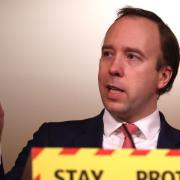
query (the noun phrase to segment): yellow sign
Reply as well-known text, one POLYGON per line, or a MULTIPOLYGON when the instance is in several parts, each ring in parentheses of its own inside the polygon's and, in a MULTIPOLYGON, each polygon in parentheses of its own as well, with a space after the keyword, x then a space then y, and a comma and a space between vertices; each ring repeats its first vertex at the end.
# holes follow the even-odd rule
POLYGON ((135 150, 131 149, 125 150, 110 150, 90 148, 33 148, 31 153, 32 161, 32 166, 33 180, 180 180, 180 149, 174 150, 165 149, 159 150, 135 150))

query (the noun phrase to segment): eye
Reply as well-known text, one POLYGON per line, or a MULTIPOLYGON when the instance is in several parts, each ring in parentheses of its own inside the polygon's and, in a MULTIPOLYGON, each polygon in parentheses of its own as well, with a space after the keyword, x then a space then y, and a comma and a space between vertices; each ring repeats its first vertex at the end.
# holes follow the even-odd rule
POLYGON ((134 55, 129 53, 127 56, 128 59, 133 59, 134 57, 134 55))
POLYGON ((102 50, 102 56, 105 57, 111 57, 113 54, 113 52, 109 50, 102 50))
POLYGON ((127 59, 132 60, 140 60, 140 59, 139 55, 132 53, 127 53, 127 59))

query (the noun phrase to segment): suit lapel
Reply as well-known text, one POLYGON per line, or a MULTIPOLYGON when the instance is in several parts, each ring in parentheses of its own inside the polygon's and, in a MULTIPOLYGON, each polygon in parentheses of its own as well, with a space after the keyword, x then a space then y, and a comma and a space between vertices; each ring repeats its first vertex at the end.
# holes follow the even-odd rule
POLYGON ((160 112, 160 118, 161 122, 159 138, 158 139, 157 148, 179 148, 180 146, 180 131, 175 129, 168 124, 165 119, 164 115, 160 112))
MULTIPOLYGON (((95 117, 84 121, 77 134, 75 134, 72 140, 72 144, 75 146, 73 147, 87 147, 102 148, 103 136, 104 129, 103 120, 103 115, 104 111, 102 111, 99 115, 95 117)), ((175 129, 168 124, 165 119, 162 113, 160 111, 160 120, 161 122, 160 131, 158 139, 157 148, 180 148, 180 131, 175 129)))
POLYGON ((73 142, 73 143, 75 146, 76 147, 89 147, 102 148, 103 134, 104 129, 103 126, 103 110, 99 115, 93 118, 86 120, 85 121, 83 125, 81 127, 78 134, 74 137, 73 142))

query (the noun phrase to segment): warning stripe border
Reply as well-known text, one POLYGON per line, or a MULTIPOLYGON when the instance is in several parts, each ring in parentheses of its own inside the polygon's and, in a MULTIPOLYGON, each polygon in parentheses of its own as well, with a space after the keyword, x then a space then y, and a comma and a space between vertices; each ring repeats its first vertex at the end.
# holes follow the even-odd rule
MULTIPOLYGON (((79 150, 84 148, 60 148, 59 155, 65 155, 69 156, 76 155, 81 152, 79 150)), ((119 151, 118 150, 104 149, 98 148, 94 154, 94 155, 99 156, 109 156, 113 155, 115 151, 119 151)), ((154 151, 152 150, 145 150, 135 149, 132 151, 130 151, 129 155, 132 156, 145 156, 150 155, 151 151, 154 151)), ((33 160, 37 158, 46 148, 40 147, 33 147, 31 151, 31 156, 33 160)), ((168 150, 165 154, 165 156, 169 156, 174 157, 180 156, 180 149, 168 149, 168 150)))

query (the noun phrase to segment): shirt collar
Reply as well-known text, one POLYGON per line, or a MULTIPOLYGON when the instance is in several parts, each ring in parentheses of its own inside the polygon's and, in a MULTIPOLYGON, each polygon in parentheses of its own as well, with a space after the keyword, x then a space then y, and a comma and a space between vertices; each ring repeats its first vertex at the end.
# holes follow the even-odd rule
POLYGON ((110 136, 116 129, 122 125, 122 122, 119 122, 115 120, 109 112, 105 109, 103 117, 104 128, 104 132, 105 136, 110 136))
POLYGON ((150 139, 154 137, 159 132, 160 128, 160 117, 158 109, 156 109, 153 113, 144 118, 139 120, 134 123, 141 131, 144 134, 145 138, 150 139))
MULTIPOLYGON (((156 109, 153 113, 147 116, 146 117, 139 120, 134 123, 140 130, 145 137, 146 139, 150 139, 154 137, 158 132, 160 129, 160 117, 158 109, 156 109)), ((109 112, 105 109, 103 117, 104 129, 104 135, 106 136, 110 136, 116 129, 122 125, 122 122, 119 122, 115 120, 109 112)))

